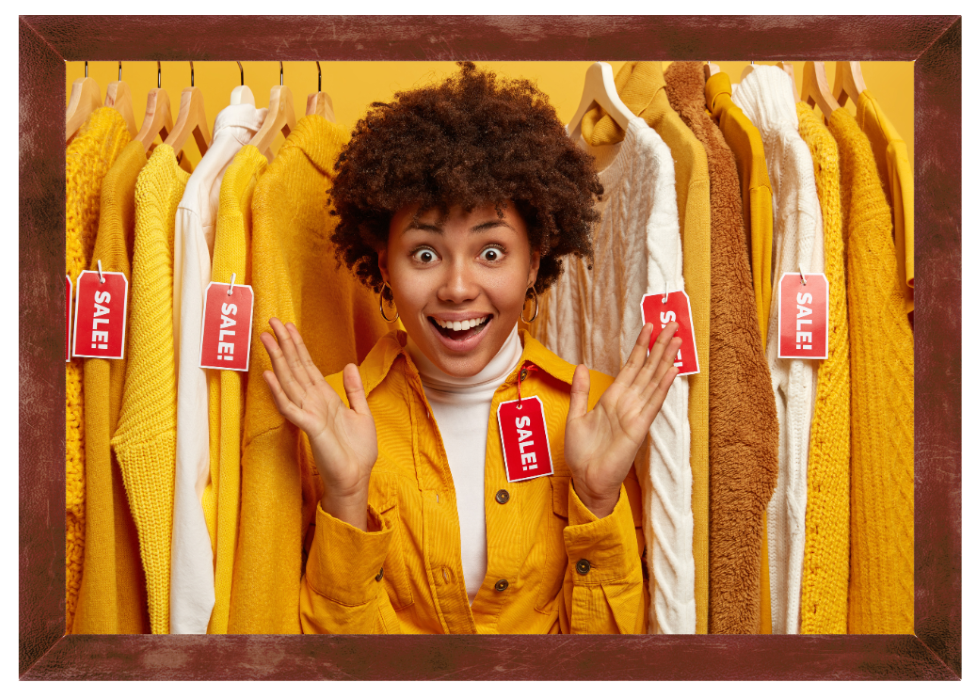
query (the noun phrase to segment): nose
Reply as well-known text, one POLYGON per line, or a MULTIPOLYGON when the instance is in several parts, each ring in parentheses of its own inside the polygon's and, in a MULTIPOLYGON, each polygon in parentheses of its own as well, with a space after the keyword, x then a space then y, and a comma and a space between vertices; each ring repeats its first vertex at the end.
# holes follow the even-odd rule
POLYGON ((479 294, 479 286, 476 282, 476 276, 464 260, 458 259, 446 267, 446 275, 438 291, 438 298, 443 302, 459 304, 475 299, 479 294))

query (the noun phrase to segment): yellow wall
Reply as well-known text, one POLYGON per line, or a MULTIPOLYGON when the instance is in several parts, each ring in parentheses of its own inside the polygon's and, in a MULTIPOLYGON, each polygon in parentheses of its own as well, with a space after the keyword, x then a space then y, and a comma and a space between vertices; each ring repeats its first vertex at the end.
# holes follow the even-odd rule
MULTIPOLYGON (((338 122, 351 128, 372 101, 389 101, 396 91, 408 89, 442 79, 456 69, 453 62, 321 62, 323 90, 331 96, 338 122)), ((591 62, 478 62, 480 66, 492 67, 500 76, 532 78, 549 97, 564 121, 569 120, 577 108, 581 95, 583 75, 591 62)), ((869 90, 873 92, 887 115, 907 142, 911 161, 913 157, 913 62, 862 62, 862 72, 869 90)), ((234 61, 195 61, 195 85, 204 92, 207 114, 212 123, 217 113, 228 104, 231 90, 240 83, 238 67, 234 61)), ((284 83, 292 89, 297 116, 305 113, 307 95, 317 90, 317 69, 314 62, 283 62, 284 83)), ((157 85, 156 61, 123 63, 123 80, 128 83, 134 95, 137 126, 142 122, 147 91, 157 85)), ((279 82, 279 63, 274 61, 256 62, 243 62, 245 81, 255 96, 258 107, 268 107, 270 89, 279 82)), ((190 86, 190 68, 188 62, 163 61, 162 66, 162 85, 169 93, 175 119, 182 88, 190 86)), ((89 62, 89 73, 100 85, 104 94, 106 86, 117 77, 117 62, 89 62)), ((66 101, 74 80, 84 76, 84 62, 67 62, 66 101)), ((749 61, 717 63, 736 82, 749 61)), ((793 62, 798 92, 801 86, 803 61, 793 62)), ((195 164, 200 157, 191 138, 186 156, 195 164)), ((835 62, 826 62, 828 77, 833 82, 835 62)), ((283 139, 281 134, 273 145, 274 153, 283 139)), ((623 62, 610 62, 615 73, 623 62)), ((850 101, 847 106, 854 113, 854 105, 850 101)))

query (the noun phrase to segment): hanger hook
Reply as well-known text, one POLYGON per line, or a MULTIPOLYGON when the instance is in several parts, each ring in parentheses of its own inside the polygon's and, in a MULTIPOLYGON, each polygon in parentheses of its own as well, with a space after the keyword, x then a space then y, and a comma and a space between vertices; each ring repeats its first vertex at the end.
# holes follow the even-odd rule
POLYGON ((240 61, 236 61, 237 64, 240 70, 241 80, 241 85, 244 86, 244 73, 242 65, 240 61))
POLYGON ((280 69, 280 86, 284 85, 283 84, 283 66, 282 61, 279 61, 280 69))
POLYGON ((121 61, 118 61, 118 76, 117 80, 121 82, 122 74, 122 65, 121 61))
POLYGON ((318 72, 318 92, 322 92, 322 75, 320 66, 319 61, 316 61, 317 68, 318 72))
POLYGON ((84 63, 84 74, 85 78, 88 78, 88 63, 87 59, 84 63))
POLYGON ((158 89, 162 88, 161 81, 161 62, 157 60, 158 74, 158 89))
POLYGON ((189 61, 190 65, 191 73, 191 86, 193 89, 194 85, 194 66, 193 61, 189 61))

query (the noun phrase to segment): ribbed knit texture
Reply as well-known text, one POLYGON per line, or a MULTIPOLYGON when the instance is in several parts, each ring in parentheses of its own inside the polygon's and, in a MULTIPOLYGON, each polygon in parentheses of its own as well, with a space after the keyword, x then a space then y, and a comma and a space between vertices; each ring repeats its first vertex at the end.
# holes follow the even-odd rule
POLYGON ((814 163, 816 186, 822 214, 825 264, 830 296, 827 359, 820 363, 810 441, 807 478, 806 534, 801 599, 801 632, 805 634, 846 634, 849 548, 850 448, 850 366, 839 163, 837 144, 821 118, 809 105, 801 102, 797 104, 800 134, 809 147, 814 163))
POLYGON ((112 442, 120 467, 139 536, 140 549, 146 580, 151 632, 155 634, 169 633, 170 555, 175 465, 176 417, 176 378, 172 304, 175 214, 189 176, 177 163, 173 149, 167 145, 158 145, 137 179, 135 200, 136 218, 128 334, 129 355, 119 424, 112 442))
POLYGON ((763 352, 742 217, 739 178, 733 153, 705 107, 703 65, 695 62, 673 62, 665 73, 671 104, 706 149, 710 176, 711 194, 711 360, 709 417, 710 463, 709 632, 715 634, 754 634, 759 632, 762 516, 774 489, 778 470, 778 425, 769 369, 763 352))
POLYGON ((882 110, 880 105, 869 90, 864 90, 858 97, 856 119, 860 127, 869 139, 880 179, 888 202, 892 209, 893 235, 896 252, 897 272, 904 298, 906 311, 911 313, 914 309, 914 177, 905 142, 882 110))
MULTIPOLYGON (((211 482, 204 500, 205 514, 212 536, 215 554, 215 602, 208 629, 209 634, 227 634, 235 552, 237 544, 240 507, 242 425, 247 373, 219 370, 208 370, 210 436, 211 440, 211 482)), ((222 178, 212 268, 212 280, 218 282, 229 280, 233 272, 236 276, 236 284, 251 284, 252 199, 256 183, 268 164, 267 160, 255 147, 246 145, 237 154, 222 178)))
MULTIPOLYGON (((710 198, 707 158, 703 146, 671 106, 666 91, 666 83, 660 60, 625 63, 615 78, 617 90, 625 105, 659 134, 670 150, 674 161, 676 193, 683 253, 683 274, 691 306, 692 320, 698 342, 699 373, 688 377, 690 396, 688 410, 691 435, 692 507, 694 518, 693 553, 695 564, 695 591, 697 615, 696 633, 706 633, 708 626, 708 410, 710 345, 707 341, 710 334, 711 265, 710 198)), ((595 107, 586 114, 582 126, 583 138, 593 146, 622 141, 624 132, 601 108, 595 107)))
POLYGON ((298 465, 297 449, 300 433, 277 410, 261 372, 272 368, 269 357, 258 336, 268 330, 270 316, 296 324, 316 366, 325 376, 342 370, 347 363, 361 361, 388 328, 378 311, 378 297, 361 284, 346 267, 338 266, 330 238, 335 225, 327 200, 337 156, 347 139, 349 131, 316 115, 301 118, 255 187, 252 204, 252 282, 255 298, 252 342, 244 424, 240 531, 233 577, 228 629, 229 633, 300 633, 299 603, 304 537, 315 515, 320 477, 298 465))
POLYGON ((846 246, 851 385, 851 517, 848 633, 857 634, 914 634, 914 448, 913 339, 905 311, 903 291, 899 283, 891 231, 891 216, 867 137, 845 109, 832 112, 828 125, 839 146, 841 169, 841 194, 846 246))
MULTIPOLYGON (((86 359, 84 374, 85 413, 86 546, 84 554, 84 570, 72 632, 84 634, 140 634, 149 632, 145 583, 139 553, 138 539, 118 464, 112 454, 110 442, 118 421, 128 354, 125 350, 123 359, 86 359)), ((137 177, 146 160, 142 143, 130 142, 106 174, 102 186, 98 233, 89 269, 98 269, 98 261, 105 272, 122 272, 132 285, 130 262, 135 223, 134 198, 137 177)))
MULTIPOLYGON (((590 154, 605 157, 616 151, 614 160, 598 174, 605 191, 599 206, 601 220, 594 234, 595 263, 591 271, 586 260, 567 258, 565 273, 541 299, 541 310, 531 330, 546 346, 567 361, 615 376, 628 358, 642 326, 641 301, 643 294, 684 289, 682 256, 671 153, 660 136, 640 119, 633 119, 622 144, 593 147, 581 144, 590 154)), ((688 378, 676 378, 636 462, 650 467, 636 469, 643 496, 643 522, 650 573, 651 601, 649 631, 663 633, 695 633, 696 622, 693 538, 694 521, 691 506, 690 431, 688 421, 688 378)))
MULTIPOLYGON (((93 111, 66 149, 66 272, 71 280, 74 297, 78 275, 88 266, 95 243, 99 220, 101 187, 104 176, 130 139, 124 119, 114 108, 101 108, 93 111)), ((85 530, 85 457, 83 391, 83 359, 72 359, 66 366, 66 633, 72 632, 83 569, 85 530)))
POLYGON ((767 509, 772 630, 776 634, 799 633, 799 612, 804 548, 807 480, 806 471, 816 378, 817 361, 778 358, 778 283, 784 273, 823 273, 823 241, 812 156, 799 134, 793 80, 776 66, 757 66, 736 89, 733 99, 758 128, 762 137, 772 186, 776 253, 767 352, 780 426, 780 464, 776 489, 767 509))

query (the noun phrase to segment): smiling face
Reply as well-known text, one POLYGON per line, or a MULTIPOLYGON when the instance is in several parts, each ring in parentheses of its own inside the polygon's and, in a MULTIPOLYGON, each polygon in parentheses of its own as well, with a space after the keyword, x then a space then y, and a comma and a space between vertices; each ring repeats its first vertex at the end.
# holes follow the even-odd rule
POLYGON ((417 214, 417 206, 406 207, 398 211, 391 219, 387 248, 379 251, 379 265, 383 278, 391 287, 395 305, 406 330, 428 359, 449 375, 459 377, 473 376, 482 370, 500 349, 520 317, 527 289, 536 279, 540 256, 531 250, 525 223, 512 203, 501 207, 502 217, 493 205, 476 208, 468 214, 456 206, 445 215, 434 209, 417 214))

